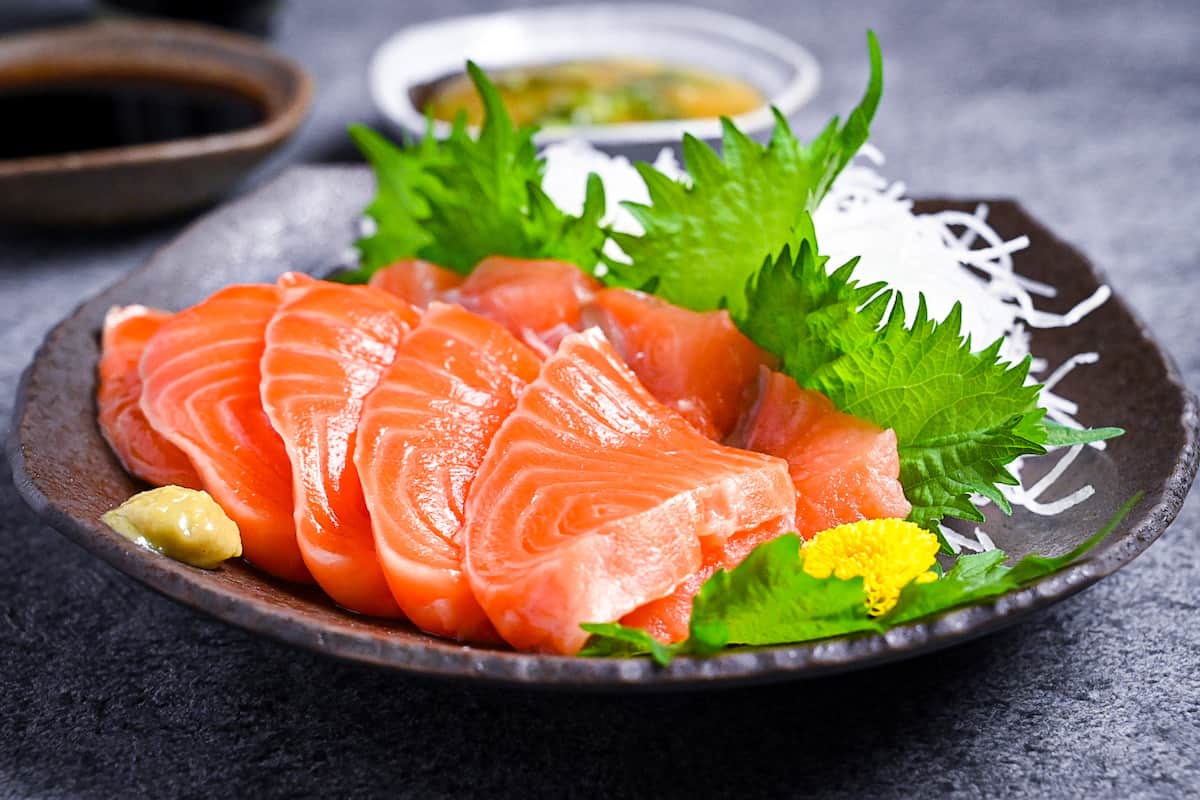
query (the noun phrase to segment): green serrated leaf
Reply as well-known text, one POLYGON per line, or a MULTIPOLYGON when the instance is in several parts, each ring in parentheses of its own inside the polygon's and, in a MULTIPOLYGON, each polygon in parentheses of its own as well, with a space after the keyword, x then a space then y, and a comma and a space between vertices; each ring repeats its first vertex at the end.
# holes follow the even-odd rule
POLYGON ((1004 593, 1018 585, 1009 578, 1010 569, 1003 564, 1006 558, 1004 551, 996 549, 982 553, 960 556, 952 569, 936 581, 922 584, 911 584, 902 591, 896 606, 886 617, 888 624, 899 624, 979 599, 1004 593))
POLYGON ((958 304, 941 324, 929 319, 923 296, 911 327, 906 327, 903 301, 897 294, 890 317, 873 340, 812 371, 803 383, 826 394, 844 412, 868 419, 883 427, 895 430, 899 444, 902 486, 913 507, 912 520, 933 531, 944 516, 983 520, 971 498, 977 494, 989 498, 1007 512, 1010 507, 997 487, 1018 483, 1006 467, 1016 458, 1046 452, 1037 436, 1042 429, 1036 425, 1045 413, 1035 407, 1040 386, 1025 384, 1030 360, 1011 366, 999 360, 999 343, 976 354, 961 333, 961 308, 958 304))
POLYGON ((540 186, 529 184, 530 206, 529 222, 530 236, 535 242, 532 250, 537 258, 553 258, 589 268, 595 265, 608 235, 607 229, 600 224, 606 209, 603 181, 594 173, 588 173, 584 206, 579 217, 567 214, 558 209, 540 186))
POLYGON ((376 194, 363 213, 375 221, 376 230, 373 234, 359 239, 356 243, 360 253, 360 269, 339 275, 338 279, 344 282, 364 282, 378 269, 403 258, 413 257, 432 241, 422 222, 430 211, 424 196, 434 181, 428 170, 441 157, 428 138, 421 144, 401 149, 376 132, 363 125, 352 125, 349 129, 350 136, 373 168, 376 175, 376 194))
POLYGON ((720 570, 705 583, 694 600, 689 637, 682 650, 698 656, 715 652, 731 644, 754 645, 804 641, 862 631, 881 631, 883 627, 868 615, 862 579, 813 578, 804 571, 800 554, 800 537, 788 534, 758 547, 732 571, 720 570))
POLYGON ((467 71, 481 98, 484 109, 484 119, 478 138, 472 138, 462 117, 456 122, 448 139, 442 143, 448 157, 431 170, 438 179, 437 191, 428 192, 429 214, 423 223, 432 240, 421 256, 465 274, 484 258, 493 255, 533 257, 536 246, 529 238, 530 184, 540 186, 544 163, 539 159, 532 139, 537 128, 514 126, 498 92, 477 65, 468 61, 467 71))
POLYGON ((847 352, 872 341, 892 293, 884 291, 881 283, 860 286, 850 278, 856 261, 849 262, 831 274, 826 273, 826 259, 818 255, 811 217, 805 214, 799 225, 802 238, 794 261, 788 248, 776 259, 767 261, 748 282, 744 309, 734 316, 741 330, 762 347, 780 356, 791 375, 809 375, 847 352))
POLYGON ((673 659, 680 649, 678 645, 667 645, 660 642, 644 630, 615 623, 583 623, 580 627, 593 635, 578 655, 590 657, 629 657, 637 655, 648 654, 658 663, 665 666, 673 659))
POLYGON ((761 346, 781 357, 782 369, 804 387, 825 393, 839 409, 895 431, 899 447, 901 484, 913 508, 910 520, 934 531, 945 516, 978 521, 984 519, 971 498, 981 494, 1008 512, 1008 503, 997 487, 1017 483, 1006 467, 1017 457, 1044 453, 1044 412, 1036 407, 1039 386, 1026 384, 1030 360, 1012 366, 999 360, 999 341, 980 352, 972 352, 970 340, 961 335, 961 307, 957 305, 942 323, 930 319, 922 296, 911 326, 907 322, 903 297, 876 284, 861 287, 853 279, 854 261, 829 274, 819 254, 811 221, 807 216, 797 228, 804 235, 794 260, 787 253, 766 263, 747 283, 743 310, 734 316, 739 328, 761 346))
POLYGON ((1025 583, 1056 571, 1080 558, 1106 538, 1125 518, 1144 497, 1144 491, 1138 491, 1121 506, 1097 533, 1066 554, 1055 557, 1047 557, 1035 554, 1027 556, 1012 568, 1011 576, 1019 583, 1025 583))
POLYGON ((1041 423, 1044 430, 1044 444, 1048 447, 1059 447, 1096 442, 1118 437, 1126 433, 1123 429, 1116 427, 1107 427, 1088 429, 1080 429, 1065 426, 1045 418, 1041 423))
POLYGON ((871 74, 865 96, 843 125, 835 118, 810 145, 797 140, 783 117, 777 113, 773 134, 766 147, 752 140, 726 119, 722 121, 722 157, 696 138, 684 138, 684 161, 692 184, 679 183, 645 164, 637 165, 649 192, 649 204, 624 203, 644 229, 642 235, 616 234, 612 236, 629 260, 610 260, 608 284, 637 287, 656 277, 658 294, 673 303, 697 310, 716 309, 726 300, 732 313, 743 311, 746 283, 766 259, 778 256, 789 244, 795 253, 802 237, 796 233, 807 212, 813 211, 835 178, 866 140, 882 91, 882 61, 875 35, 868 34, 871 74))
POLYGON ((577 217, 559 210, 541 188, 544 165, 533 142, 534 126, 515 127, 496 89, 476 64, 468 62, 467 70, 483 102, 485 117, 477 138, 472 137, 462 115, 456 121, 448 138, 439 142, 429 132, 419 145, 402 150, 367 128, 356 126, 350 132, 376 171, 377 195, 365 212, 377 222, 376 233, 359 241, 362 268, 341 277, 345 280, 364 280, 379 268, 400 259, 417 256, 465 274, 486 256, 501 255, 522 258, 551 258, 573 263, 588 271, 596 265, 609 232, 600 224, 605 208, 603 185, 596 176, 589 176, 584 211, 577 217))

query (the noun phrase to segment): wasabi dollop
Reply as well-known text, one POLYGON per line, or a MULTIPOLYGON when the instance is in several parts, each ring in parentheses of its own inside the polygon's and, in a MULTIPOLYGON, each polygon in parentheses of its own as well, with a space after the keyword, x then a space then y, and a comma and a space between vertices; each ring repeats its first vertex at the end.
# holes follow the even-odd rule
POLYGON ((207 492, 170 485, 142 492, 102 515, 101 521, 129 540, 186 564, 207 569, 217 568, 224 560, 243 554, 239 528, 207 492))

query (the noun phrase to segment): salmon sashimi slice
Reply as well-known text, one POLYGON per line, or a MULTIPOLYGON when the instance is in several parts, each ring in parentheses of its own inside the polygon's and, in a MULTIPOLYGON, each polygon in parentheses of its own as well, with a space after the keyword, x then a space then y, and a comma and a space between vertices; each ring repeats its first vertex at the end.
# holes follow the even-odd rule
POLYGON ((584 315, 588 321, 599 325, 650 393, 661 402, 677 410, 700 431, 713 440, 722 440, 732 431, 753 390, 760 366, 772 364, 772 357, 739 331, 726 310, 698 312, 679 307, 652 295, 627 289, 611 288, 599 291, 584 315))
POLYGON ((419 308, 423 309, 449 291, 458 287, 464 280, 463 276, 447 268, 423 260, 411 259, 399 261, 375 272, 369 280, 369 285, 382 289, 419 308))
MULTIPOLYGON (((266 328, 261 381, 262 406, 275 430, 281 436, 290 458, 296 535, 304 561, 317 584, 338 604, 353 611, 374 616, 398 616, 400 612, 387 585, 377 557, 371 523, 354 460, 358 424, 365 398, 393 360, 402 337, 418 322, 419 314, 413 307, 381 289, 310 280, 285 289, 281 305, 266 328)), ((294 281, 293 276, 283 276, 282 286, 294 281)))
POLYGON ((764 368, 759 375, 757 400, 733 437, 734 445, 786 459, 797 493, 796 531, 807 538, 823 530, 865 519, 906 518, 912 510, 900 484, 898 445, 895 431, 882 429, 868 421, 840 412, 824 394, 800 388, 791 377, 764 368))
POLYGON ((102 434, 121 463, 130 474, 157 486, 176 485, 195 489, 203 486, 187 455, 151 427, 139 405, 142 392, 142 382, 138 370, 138 364, 147 342, 173 314, 139 305, 110 308, 105 318, 102 334, 97 397, 99 426, 102 434))
POLYGON ((358 430, 359 444, 355 457, 373 524, 380 561, 397 602, 412 622, 430 633, 466 640, 493 641, 498 638, 463 574, 461 548, 455 536, 462 523, 468 487, 495 432, 516 405, 518 395, 539 373, 540 359, 499 324, 454 305, 433 303, 414 330, 404 340, 396 359, 366 402, 358 430))
MULTIPOLYGON (((731 438, 737 446, 785 458, 797 491, 795 529, 805 538, 827 529, 863 519, 907 517, 911 509, 900 484, 897 442, 894 432, 841 412, 821 393, 802 389, 789 377, 762 367, 757 384, 757 400, 731 438)), ((666 643, 687 638, 693 598, 705 581, 719 568, 730 569, 740 563, 753 548, 792 529, 758 528, 729 541, 724 547, 706 550, 703 565, 668 597, 647 604, 622 619, 623 624, 643 628, 666 643)))
POLYGON ((207 490, 240 528, 245 558, 275 576, 295 581, 310 580, 295 537, 290 465, 284 445, 265 414, 260 397, 260 361, 264 348, 264 332, 282 297, 277 286, 252 284, 229 286, 166 322, 147 344, 138 367, 143 383, 141 407, 152 427, 188 456, 207 490))
POLYGON ((478 264, 457 291, 447 295, 447 300, 455 300, 467 308, 500 323, 516 336, 544 355, 552 351, 564 336, 580 328, 583 308, 601 287, 598 281, 573 264, 551 260, 526 260, 494 256, 485 259, 478 264))
POLYGON ((661 641, 671 644, 686 639, 690 632, 690 622, 693 600, 705 582, 720 568, 730 569, 740 563, 758 545, 776 538, 792 530, 791 520, 772 520, 765 524, 733 536, 720 547, 706 548, 700 568, 689 576, 668 596, 650 602, 622 617, 621 623, 628 626, 642 628, 661 641))
POLYGON ((653 399, 597 328, 567 336, 521 396, 513 413, 502 423, 469 489, 463 533, 466 573, 476 597, 503 638, 516 648, 574 654, 588 638, 580 623, 614 621, 650 601, 667 595, 702 565, 702 547, 719 548, 738 533, 764 525, 789 523, 794 513, 794 490, 783 460, 722 446, 704 437, 673 410, 653 399))

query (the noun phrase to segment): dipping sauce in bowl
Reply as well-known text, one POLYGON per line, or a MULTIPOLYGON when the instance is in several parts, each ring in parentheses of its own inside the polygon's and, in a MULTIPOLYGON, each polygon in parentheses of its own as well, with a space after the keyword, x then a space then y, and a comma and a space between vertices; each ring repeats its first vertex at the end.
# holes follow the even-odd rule
POLYGON ((484 68, 518 122, 537 122, 541 128, 533 140, 539 146, 576 138, 626 158, 653 161, 663 147, 676 148, 685 133, 712 143, 721 140, 719 116, 729 116, 746 135, 766 140, 776 122, 772 108, 789 118, 815 94, 821 71, 812 53, 773 30, 725 13, 660 3, 597 3, 529 8, 433 20, 404 28, 383 42, 372 57, 369 78, 372 97, 395 133, 409 137, 447 137, 458 110, 466 110, 469 123, 479 121, 479 101, 463 73, 468 59, 484 68))
MULTIPOLYGON (((757 88, 742 80, 691 67, 641 59, 594 59, 487 70, 516 124, 557 125, 593 125, 736 116, 761 107, 767 100, 757 88)), ((460 112, 465 112, 468 124, 479 125, 483 117, 482 103, 468 77, 461 72, 415 88, 413 101, 436 119, 452 122, 460 112)))

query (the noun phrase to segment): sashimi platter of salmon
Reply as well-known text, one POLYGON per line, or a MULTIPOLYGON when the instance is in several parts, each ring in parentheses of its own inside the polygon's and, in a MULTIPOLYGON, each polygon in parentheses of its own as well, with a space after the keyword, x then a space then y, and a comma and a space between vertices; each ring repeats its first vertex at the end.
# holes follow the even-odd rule
POLYGON ((1065 567, 1105 537, 1137 498, 1072 553, 1011 559, 988 537, 985 508, 1053 515, 1090 499, 1093 487, 1055 488, 1079 454, 1123 432, 1080 424, 1076 403, 1054 391, 1065 373, 1098 358, 1090 352, 1053 364, 1030 351, 1031 329, 1071 326, 1107 300, 1106 286, 1061 315, 1035 307, 1056 290, 1015 270, 1028 239, 1003 239, 987 224, 987 209, 918 214, 899 186, 880 177, 881 155, 866 141, 884 83, 879 45, 869 34, 870 81, 859 106, 806 141, 780 116, 764 145, 725 119, 720 149, 690 137, 650 165, 607 155, 578 140, 537 148, 533 128, 515 126, 486 74, 467 64, 487 114, 478 130, 459 120, 449 137, 399 145, 360 125, 350 130, 378 178, 351 264, 319 276, 287 271, 273 282, 229 285, 188 308, 113 307, 103 325, 97 405, 100 430, 127 472, 151 486, 102 517, 133 542, 202 569, 239 557, 280 581, 315 585, 346 614, 391 619, 457 643, 575 657, 703 658, 728 650, 874 633, 1011 591, 1065 567))

